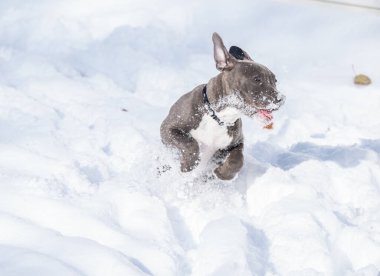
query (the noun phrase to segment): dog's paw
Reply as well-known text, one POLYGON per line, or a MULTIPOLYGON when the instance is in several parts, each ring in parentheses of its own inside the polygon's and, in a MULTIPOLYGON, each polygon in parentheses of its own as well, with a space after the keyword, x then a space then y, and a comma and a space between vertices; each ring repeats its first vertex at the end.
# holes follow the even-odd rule
POLYGON ((214 170, 214 174, 220 179, 223 180, 230 180, 234 179, 234 178, 237 174, 237 172, 227 172, 223 167, 219 167, 214 170))
POLYGON ((181 171, 183 172, 187 172, 191 171, 197 167, 200 162, 199 155, 198 153, 183 152, 181 158, 181 171))
POLYGON ((181 171, 184 172, 189 172, 193 170, 198 166, 199 162, 199 160, 195 160, 194 162, 181 162, 181 171))

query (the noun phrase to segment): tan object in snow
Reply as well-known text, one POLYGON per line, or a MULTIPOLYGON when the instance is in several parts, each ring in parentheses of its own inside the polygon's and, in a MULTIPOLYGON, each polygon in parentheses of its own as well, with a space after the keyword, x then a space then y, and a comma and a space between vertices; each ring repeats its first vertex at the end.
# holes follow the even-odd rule
POLYGON ((267 125, 263 127, 266 129, 273 129, 273 122, 272 122, 267 125))
POLYGON ((354 83, 358 85, 367 85, 371 84, 371 81, 369 77, 363 74, 358 74, 360 75, 356 75, 354 79, 354 83))

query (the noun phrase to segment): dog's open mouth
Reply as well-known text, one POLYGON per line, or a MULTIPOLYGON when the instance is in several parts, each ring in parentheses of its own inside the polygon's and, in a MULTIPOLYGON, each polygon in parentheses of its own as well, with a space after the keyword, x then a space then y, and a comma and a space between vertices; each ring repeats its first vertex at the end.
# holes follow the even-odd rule
POLYGON ((271 121, 273 118, 272 112, 273 111, 269 110, 260 109, 259 111, 258 109, 258 114, 260 118, 266 121, 271 121))

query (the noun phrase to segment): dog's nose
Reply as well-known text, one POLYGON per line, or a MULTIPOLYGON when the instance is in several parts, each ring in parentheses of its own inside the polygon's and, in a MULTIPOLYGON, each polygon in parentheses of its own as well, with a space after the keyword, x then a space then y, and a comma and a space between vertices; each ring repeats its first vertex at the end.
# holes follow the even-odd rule
POLYGON ((275 99, 274 98, 274 103, 277 104, 283 104, 283 103, 285 100, 285 96, 283 95, 277 95, 275 99))

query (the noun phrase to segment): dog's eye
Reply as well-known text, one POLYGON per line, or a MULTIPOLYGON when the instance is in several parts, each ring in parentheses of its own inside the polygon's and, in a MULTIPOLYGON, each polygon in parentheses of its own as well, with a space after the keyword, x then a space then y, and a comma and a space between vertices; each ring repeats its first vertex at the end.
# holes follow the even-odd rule
POLYGON ((259 83, 262 82, 261 78, 259 77, 255 77, 254 80, 259 83))

